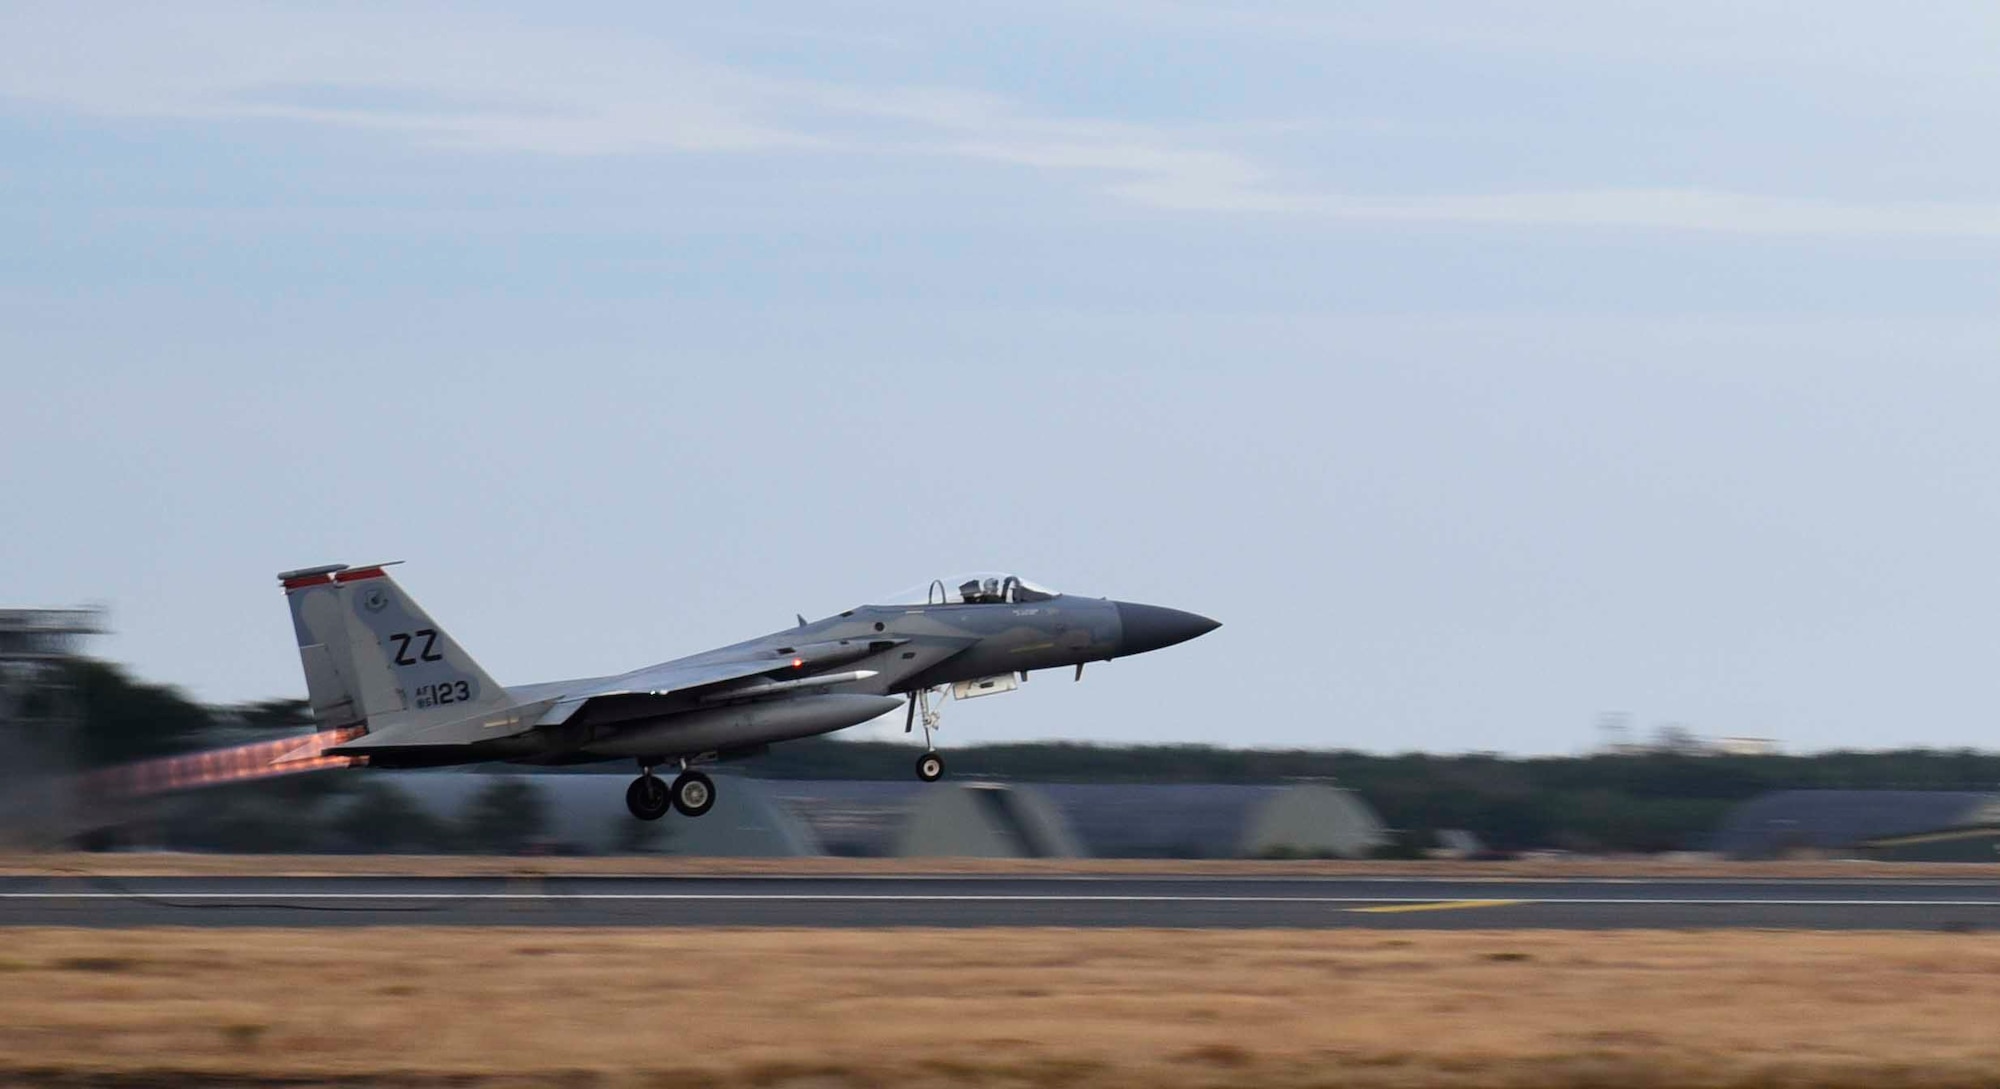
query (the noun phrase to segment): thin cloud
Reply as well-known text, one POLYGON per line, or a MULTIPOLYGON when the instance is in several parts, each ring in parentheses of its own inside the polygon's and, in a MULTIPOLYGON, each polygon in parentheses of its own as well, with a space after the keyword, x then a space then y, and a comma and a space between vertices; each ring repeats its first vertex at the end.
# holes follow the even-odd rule
POLYGON ((113 17, 101 10, 54 6, 26 18, 16 34, 0 35, 0 96, 96 116, 220 121, 272 119, 391 132, 427 146, 564 155, 596 155, 647 152, 733 152, 815 146, 819 139, 773 120, 783 84, 683 54, 667 43, 512 24, 498 19, 437 19, 418 12, 379 13, 210 4, 130 7, 113 17), (301 86, 314 89, 313 101, 298 99, 301 86))
POLYGON ((106 117, 280 121, 378 132, 441 150, 569 156, 657 154, 841 153, 946 157, 1076 179, 1102 196, 1160 211, 1283 218, 1332 224, 1449 224, 1528 229, 1617 229, 1735 234, 1989 239, 2000 235, 2000 205, 1905 202, 1856 203, 1696 188, 1643 187, 1501 194, 1381 196, 1330 191, 1224 146, 1231 130, 1136 124, 1115 119, 1049 117, 983 90, 935 86, 862 86, 771 76, 705 60, 657 39, 525 26, 501 19, 214 4, 132 7, 109 19, 101 9, 52 6, 20 18, 13 34, 0 35, 0 97, 106 117))
POLYGON ((2000 238, 2000 205, 1908 202, 1858 203, 1677 188, 1615 189, 1523 194, 1383 197, 1330 193, 1285 193, 1183 177, 1167 181, 1157 179, 1119 183, 1113 190, 1126 198, 1162 208, 1189 211, 1297 216, 1358 223, 1446 224, 1517 228, 1630 229, 1758 235, 1814 235, 1836 237, 1911 237, 2000 238))

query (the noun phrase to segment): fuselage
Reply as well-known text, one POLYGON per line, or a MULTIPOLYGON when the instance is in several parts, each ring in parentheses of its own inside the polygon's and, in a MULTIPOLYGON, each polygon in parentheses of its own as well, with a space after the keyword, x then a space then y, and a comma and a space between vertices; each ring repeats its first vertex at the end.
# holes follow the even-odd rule
POLYGON ((1031 600, 860 606, 824 619, 615 677, 553 682, 506 689, 517 705, 562 699, 567 691, 603 690, 629 678, 626 694, 594 697, 573 717, 558 725, 446 752, 401 752, 372 758, 378 766, 407 766, 487 760, 557 763, 633 758, 645 763, 754 752, 771 743, 843 729, 898 709, 905 696, 961 681, 1074 667, 1167 646, 1216 628, 1214 620, 1175 610, 1058 593, 1031 600), (694 692, 651 694, 644 689, 648 673, 759 658, 771 661, 770 672, 694 692))

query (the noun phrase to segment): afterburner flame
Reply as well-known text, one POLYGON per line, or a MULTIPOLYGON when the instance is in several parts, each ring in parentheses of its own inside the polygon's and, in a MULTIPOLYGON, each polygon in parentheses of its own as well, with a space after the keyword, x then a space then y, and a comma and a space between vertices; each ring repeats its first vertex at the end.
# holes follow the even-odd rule
POLYGON ((256 780, 303 772, 365 765, 366 757, 323 755, 324 751, 366 733, 365 727, 353 727, 182 755, 151 760, 108 769, 93 776, 97 789, 133 797, 227 783, 256 780))

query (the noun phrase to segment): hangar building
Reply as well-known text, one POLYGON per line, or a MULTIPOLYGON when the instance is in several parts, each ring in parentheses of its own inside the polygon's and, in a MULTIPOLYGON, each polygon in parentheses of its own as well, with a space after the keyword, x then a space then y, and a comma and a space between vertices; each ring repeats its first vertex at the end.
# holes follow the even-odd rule
POLYGON ((536 814, 507 833, 531 848, 564 853, 616 854, 645 853, 730 857, 782 857, 815 855, 998 858, 1148 857, 1170 858, 1365 857, 1388 840, 1380 819, 1358 796, 1325 784, 1046 784, 971 782, 768 780, 720 774, 715 809, 697 820, 671 815, 657 822, 635 821, 624 808, 624 775, 443 769, 365 772, 355 783, 371 789, 337 801, 331 824, 344 849, 379 849, 393 830, 368 830, 365 814, 407 812, 420 850, 440 836, 471 835, 497 804, 536 814), (496 801, 495 786, 519 792, 512 801, 496 801), (417 833, 420 816, 436 823, 417 833))
POLYGON ((831 853, 846 855, 900 854, 971 857, 1365 857, 1389 839, 1376 813, 1355 794, 1324 784, 924 784, 906 781, 796 781, 768 781, 766 785, 813 828, 831 853))
POLYGON ((1064 814, 1040 788, 1024 785, 973 782, 965 784, 937 784, 912 795, 890 840, 889 853, 898 857, 1025 858, 1077 858, 1087 854, 1064 814))
POLYGON ((1083 841, 1098 857, 1242 858, 1251 857, 1365 857, 1388 842, 1387 830, 1372 809, 1354 793, 1319 782, 1282 785, 1234 784, 1046 784, 1042 788, 1067 815, 1083 841))
POLYGON ((1733 810, 1717 831, 1711 849, 1735 859, 1763 859, 1799 856, 1921 858, 1969 852, 1986 861, 1996 857, 1992 847, 2000 838, 2000 793, 1933 791, 1846 790, 1799 790, 1774 792, 1754 798, 1733 810))

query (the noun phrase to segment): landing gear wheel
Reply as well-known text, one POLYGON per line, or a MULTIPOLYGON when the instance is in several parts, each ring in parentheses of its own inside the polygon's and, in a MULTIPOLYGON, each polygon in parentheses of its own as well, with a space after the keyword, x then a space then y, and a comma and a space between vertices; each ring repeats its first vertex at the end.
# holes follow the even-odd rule
POLYGON ((707 775, 697 771, 685 771, 675 779, 671 787, 673 807, 686 816, 693 817, 701 816, 711 809, 715 801, 715 786, 707 775))
POLYGON ((920 756, 916 763, 916 772, 919 779, 925 782, 935 782, 942 778, 944 771, 944 763, 940 754, 934 751, 929 751, 920 756))
POLYGON ((628 788, 626 800, 629 809, 634 816, 642 820, 657 820, 666 814, 671 807, 671 796, 666 784, 655 775, 645 774, 634 780, 628 788))

